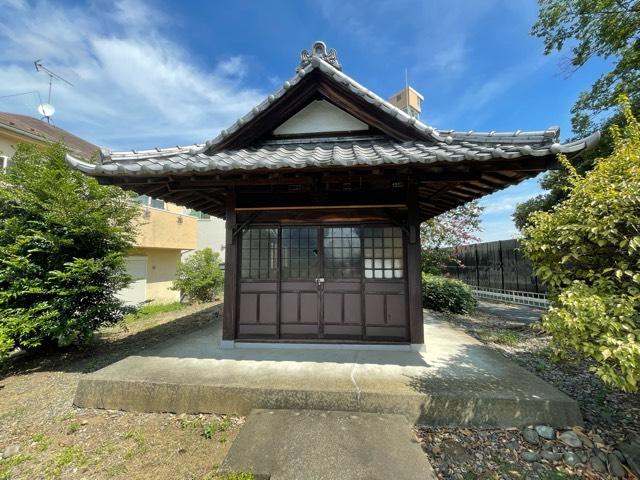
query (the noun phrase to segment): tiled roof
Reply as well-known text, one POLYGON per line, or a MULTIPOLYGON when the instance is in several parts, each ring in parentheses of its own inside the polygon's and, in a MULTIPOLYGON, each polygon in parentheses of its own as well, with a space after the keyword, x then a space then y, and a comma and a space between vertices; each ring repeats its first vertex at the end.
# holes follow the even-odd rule
POLYGON ((49 142, 62 142, 75 153, 85 158, 90 159, 95 153, 99 151, 99 147, 88 142, 54 125, 45 122, 36 118, 24 115, 5 112, 0 112, 0 128, 10 129, 14 131, 18 134, 22 134, 33 137, 39 137, 42 141, 49 142))
POLYGON ((160 175, 170 173, 219 171, 288 168, 300 168, 310 166, 331 166, 452 162, 464 160, 480 161, 503 158, 511 159, 523 156, 541 156, 559 153, 574 153, 586 148, 599 140, 599 132, 579 141, 559 144, 559 130, 556 126, 543 131, 485 132, 459 132, 452 130, 438 130, 415 119, 358 83, 329 62, 331 58, 323 42, 315 42, 311 54, 303 52, 302 61, 295 75, 280 88, 212 140, 202 144, 139 151, 111 152, 105 149, 101 152, 102 162, 98 165, 87 164, 69 156, 68 161, 78 169, 95 176, 160 175), (219 147, 226 139, 266 110, 306 76, 316 69, 371 104, 415 130, 417 138, 427 139, 404 142, 382 138, 365 140, 359 139, 299 139, 264 143, 246 148, 225 150, 219 147))
POLYGON ((367 139, 302 139, 265 142, 256 146, 234 150, 224 150, 210 155, 203 153, 201 145, 158 150, 112 154, 108 161, 97 165, 89 164, 69 157, 70 164, 82 171, 93 176, 155 176, 193 172, 222 172, 238 170, 344 166, 368 166, 388 164, 430 164, 438 162, 481 161, 496 159, 513 159, 524 156, 543 156, 558 153, 572 153, 582 150, 597 141, 599 135, 595 134, 585 139, 560 145, 551 138, 543 142, 537 132, 522 132, 522 136, 529 139, 528 143, 518 142, 518 135, 509 144, 504 141, 504 134, 497 136, 498 142, 489 142, 488 137, 481 142, 474 142, 456 138, 450 142, 428 142, 422 141, 396 142, 384 137, 371 137, 367 139), (537 139, 537 143, 530 142, 537 139))

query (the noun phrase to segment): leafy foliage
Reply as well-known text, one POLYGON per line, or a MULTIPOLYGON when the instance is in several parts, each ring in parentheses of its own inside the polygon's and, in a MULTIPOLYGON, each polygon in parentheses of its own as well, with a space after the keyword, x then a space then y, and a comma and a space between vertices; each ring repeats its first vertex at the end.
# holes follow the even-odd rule
MULTIPOLYGON (((599 129, 603 130, 602 139, 596 147, 572 161, 577 171, 583 174, 593 168, 595 159, 611 154, 614 142, 609 133, 611 125, 624 125, 624 117, 620 114, 611 114, 620 93, 625 92, 630 99, 632 111, 636 114, 640 111, 640 2, 620 0, 539 0, 540 8, 539 17, 532 29, 532 34, 544 39, 545 54, 563 50, 566 45, 570 45, 569 73, 583 66, 594 56, 612 60, 612 70, 603 74, 595 83, 590 90, 582 93, 572 109, 572 129, 579 138, 599 129)), ((540 183, 547 192, 518 205, 514 214, 514 222, 520 230, 527 224, 529 215, 535 211, 549 211, 552 207, 566 198, 569 185, 567 171, 563 169, 545 173, 540 183)))
POLYGON ((224 274, 220 267, 220 261, 219 254, 212 251, 209 247, 196 252, 185 261, 180 263, 177 268, 176 279, 173 284, 173 289, 182 291, 186 295, 193 300, 205 302, 212 301, 215 295, 219 294, 222 290, 224 282, 224 274))
POLYGON ((131 245, 136 232, 132 222, 138 210, 127 202, 128 195, 118 188, 101 186, 94 180, 68 167, 64 161, 65 149, 59 144, 43 148, 27 145, 19 145, 13 158, 14 164, 5 172, 0 174, 0 358, 16 347, 31 348, 84 342, 101 325, 115 323, 121 319, 126 310, 116 296, 117 291, 128 284, 123 254, 131 245))
POLYGON ((422 245, 421 259, 423 272, 434 274, 439 274, 447 263, 457 260, 455 254, 455 248, 465 244, 476 242, 480 239, 474 235, 480 230, 480 216, 483 209, 477 201, 473 201, 423 222, 420 228, 420 234, 422 245))
POLYGON ((438 311, 445 311, 453 313, 468 313, 475 309, 477 302, 469 286, 460 281, 453 279, 441 276, 424 273, 422 275, 422 285, 423 307, 438 311))
MULTIPOLYGON (((570 186, 568 169, 562 168, 545 172, 540 181, 540 186, 547 192, 517 205, 513 217, 515 225, 521 230, 527 225, 530 214, 536 211, 550 211, 553 206, 567 198, 570 186)), ((571 160, 571 163, 578 173, 583 175, 594 167, 596 159, 609 155, 613 148, 613 139, 610 132, 612 125, 623 125, 625 121, 624 116, 620 111, 606 119, 602 126, 603 130, 601 138, 597 145, 571 160)), ((640 112, 640 97, 631 106, 633 112, 640 112)))
POLYGON ((577 133, 593 130, 592 120, 595 115, 605 112, 616 106, 619 95, 624 94, 635 100, 640 94, 640 3, 636 0, 539 0, 540 9, 538 19, 532 29, 532 34, 543 39, 545 47, 545 54, 563 50, 566 43, 571 45, 570 65, 574 70, 584 66, 591 58, 596 57, 612 60, 613 68, 601 76, 593 85, 590 91, 582 93, 572 110, 573 116, 572 121, 574 129, 577 133))
POLYGON ((640 126, 632 114, 629 102, 625 100, 623 110, 627 123, 623 130, 614 125, 611 130, 614 146, 612 154, 597 161, 595 167, 584 176, 580 175, 564 157, 560 157, 561 162, 569 172, 569 196, 551 211, 534 213, 531 218, 531 225, 525 228, 523 244, 525 253, 532 261, 539 276, 552 290, 555 296, 553 305, 543 322, 544 328, 551 333, 558 353, 565 356, 574 350, 595 360, 595 372, 607 383, 628 391, 637 390, 640 373, 640 126))

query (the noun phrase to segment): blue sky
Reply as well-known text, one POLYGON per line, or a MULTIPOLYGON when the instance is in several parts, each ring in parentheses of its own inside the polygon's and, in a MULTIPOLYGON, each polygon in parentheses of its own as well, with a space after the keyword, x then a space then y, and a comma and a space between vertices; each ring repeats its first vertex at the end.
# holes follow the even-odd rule
MULTIPOLYGON (((463 130, 538 130, 560 125, 563 139, 571 137, 570 109, 580 92, 588 88, 607 66, 597 60, 569 76, 566 53, 544 56, 542 42, 528 34, 538 12, 535 0, 339 1, 335 0, 289 1, 182 2, 127 0, 107 2, 0 0, 0 96, 37 90, 46 99, 47 77, 32 67, 36 58, 75 85, 54 84, 52 103, 56 106, 55 124, 97 144, 114 149, 144 148, 204 142, 218 133, 294 74, 300 51, 319 39, 336 49, 345 73, 385 98, 403 87, 406 67, 411 85, 425 95, 422 120, 437 128, 463 130)), ((516 204, 540 192, 535 178, 482 199, 485 209, 480 237, 484 240, 509 239, 517 233, 510 218, 516 204)), ((0 99, 0 110, 37 116, 37 97, 33 94, 0 99)))

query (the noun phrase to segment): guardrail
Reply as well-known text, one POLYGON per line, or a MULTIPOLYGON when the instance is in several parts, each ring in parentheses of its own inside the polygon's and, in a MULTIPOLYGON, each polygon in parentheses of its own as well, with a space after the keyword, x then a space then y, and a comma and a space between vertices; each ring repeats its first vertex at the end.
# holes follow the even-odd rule
POLYGON ((477 299, 490 300, 525 305, 547 309, 549 306, 549 302, 546 294, 518 291, 476 287, 471 286, 474 295, 477 299))

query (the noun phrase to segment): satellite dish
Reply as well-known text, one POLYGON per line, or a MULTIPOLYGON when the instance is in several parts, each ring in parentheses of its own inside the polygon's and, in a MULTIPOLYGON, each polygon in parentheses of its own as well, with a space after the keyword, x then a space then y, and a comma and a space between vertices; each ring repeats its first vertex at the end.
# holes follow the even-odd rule
POLYGON ((55 109, 53 105, 47 103, 43 103, 38 106, 38 111, 43 117, 47 117, 47 118, 51 117, 55 113, 55 109))

